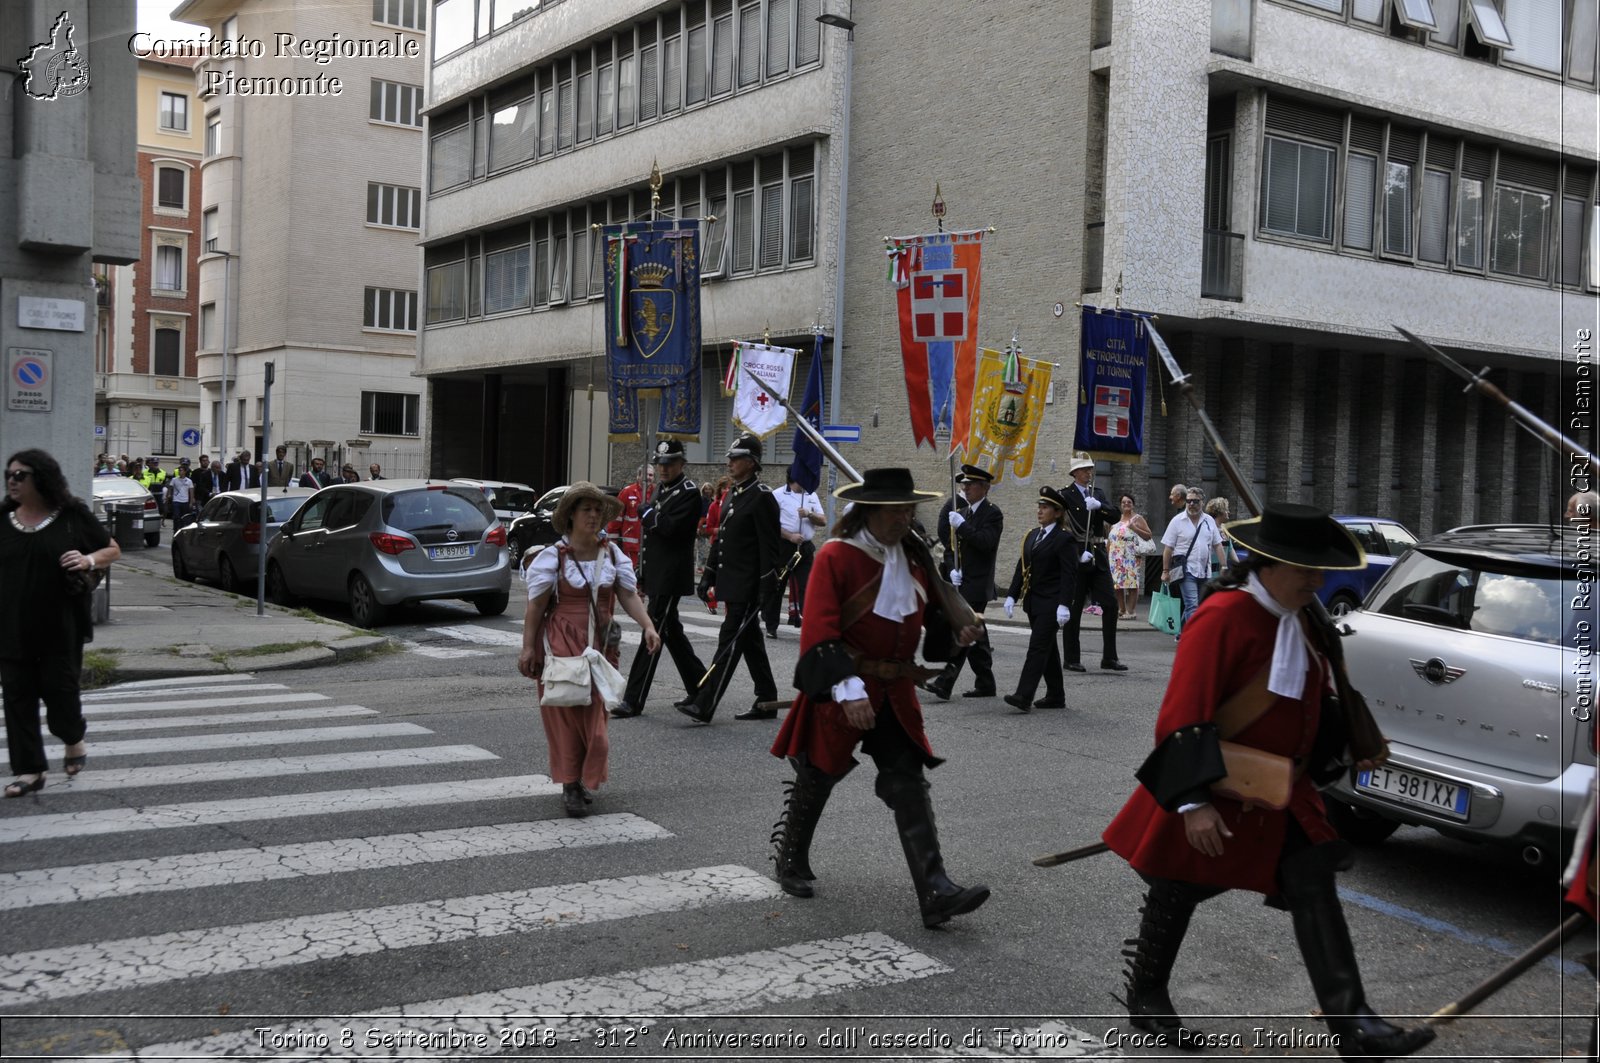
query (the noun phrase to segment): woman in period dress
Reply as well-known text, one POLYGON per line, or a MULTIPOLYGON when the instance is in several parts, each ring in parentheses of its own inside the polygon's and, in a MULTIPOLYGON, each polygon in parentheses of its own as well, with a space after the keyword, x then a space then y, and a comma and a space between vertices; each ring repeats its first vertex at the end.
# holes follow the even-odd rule
POLYGON ((1108 553, 1113 584, 1119 605, 1119 619, 1133 618, 1136 612, 1140 591, 1140 559, 1136 552, 1140 543, 1153 541, 1153 534, 1145 518, 1134 511, 1136 503, 1131 494, 1123 493, 1119 499, 1120 518, 1108 534, 1108 553))
MULTIPOLYGON (((546 637, 553 656, 580 656, 593 637, 602 642, 617 603, 641 626, 647 651, 657 653, 661 642, 638 594, 633 565, 619 548, 600 536, 605 524, 621 512, 621 504, 592 483, 579 481, 566 491, 552 516, 552 526, 563 538, 534 557, 525 568, 528 596, 519 672, 538 681, 543 673, 546 637)), ((551 779, 562 784, 565 813, 571 817, 584 817, 595 792, 608 777, 608 715, 603 696, 591 687, 591 701, 581 706, 540 706, 546 736, 551 779)), ((614 668, 620 656, 617 645, 598 645, 614 668)))

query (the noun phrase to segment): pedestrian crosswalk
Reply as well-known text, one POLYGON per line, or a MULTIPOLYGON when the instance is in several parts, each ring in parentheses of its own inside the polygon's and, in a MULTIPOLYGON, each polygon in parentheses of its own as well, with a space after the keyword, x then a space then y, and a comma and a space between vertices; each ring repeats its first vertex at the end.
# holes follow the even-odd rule
MULTIPOLYGON (((508 615, 494 622, 431 625, 425 628, 425 634, 411 640, 400 640, 403 650, 422 656, 439 659, 457 659, 492 655, 497 650, 521 648, 522 640, 521 615, 508 615)), ((684 611, 679 614, 686 634, 692 642, 710 647, 716 643, 722 616, 703 613, 693 614, 684 611)), ((635 625, 623 623, 622 646, 637 647, 640 642, 640 633, 635 625)))
MULTIPOLYGON (((552 818, 560 788, 546 776, 502 769, 498 754, 409 722, 305 726, 340 713, 380 715, 321 693, 234 675, 125 684, 85 696, 92 764, 74 781, 53 773, 40 801, 9 801, 0 811, 0 941, 13 943, 0 960, 0 1021, 12 1016, 7 1048, 22 1051, 96 1035, 88 1016, 108 1000, 120 1011, 178 1015, 220 980, 247 978, 235 991, 319 979, 321 970, 374 971, 371 987, 389 984, 376 973, 449 948, 562 949, 561 941, 584 942, 604 958, 633 925, 668 923, 744 944, 723 955, 641 965, 623 962, 547 982, 448 963, 425 982, 431 991, 361 996, 360 1016, 286 1022, 281 1007, 251 1009, 239 1001, 203 1022, 117 1043, 110 1052, 125 1058, 407 1056, 418 1046, 472 1048, 454 1055, 519 1055, 583 1039, 635 1016, 694 1016, 684 1030, 705 1030, 713 1015, 741 1024, 770 1011, 956 974, 946 959, 885 933, 797 934, 784 943, 746 942, 751 915, 786 903, 764 866, 681 860, 694 843, 633 812, 603 811, 585 819, 552 818), (21 930, 70 911, 59 941, 21 930), (506 867, 533 868, 532 877, 507 877, 506 867), (150 737, 98 737, 160 729, 150 737), (376 880, 404 885, 373 890, 376 880)), ((306 1015, 337 1013, 339 1007, 307 1001, 306 1015)))

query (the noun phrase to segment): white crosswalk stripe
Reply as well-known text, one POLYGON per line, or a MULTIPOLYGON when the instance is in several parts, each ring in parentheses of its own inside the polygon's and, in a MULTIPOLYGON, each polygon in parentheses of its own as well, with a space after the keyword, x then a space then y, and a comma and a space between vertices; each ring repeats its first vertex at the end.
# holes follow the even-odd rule
POLYGON ((411 769, 433 765, 499 759, 495 754, 472 745, 454 745, 248 759, 233 761, 184 763, 173 765, 87 771, 60 788, 69 793, 108 791, 256 778, 265 778, 401 768, 411 769))
POLYGON ((119 732, 206 727, 343 718, 377 715, 379 711, 355 704, 292 709, 278 709, 236 713, 201 715, 184 717, 160 716, 151 719, 95 718, 90 726, 94 735, 119 732))
MULTIPOLYGON (((260 691, 267 690, 288 691, 288 685, 280 683, 262 683, 240 682, 254 678, 248 675, 230 676, 210 677, 204 685, 186 685, 174 687, 131 688, 125 685, 104 688, 84 693, 81 698, 87 705, 118 700, 124 698, 165 698, 220 693, 237 694, 244 691, 260 691)), ((150 705, 159 703, 147 701, 139 703, 150 705)))
MULTIPOLYGON (((162 738, 96 741, 91 738, 90 755, 93 760, 109 757, 159 753, 178 753, 194 751, 330 742, 387 737, 412 737, 431 733, 426 728, 410 723, 394 723, 313 728, 238 732, 203 735, 174 736, 162 738)), ((63 748, 60 744, 47 744, 47 757, 53 760, 59 757, 63 748)), ((5 748, 0 746, 0 757, 6 754, 5 748)))
POLYGON ((317 693, 285 693, 283 694, 179 700, 165 699, 158 703, 121 701, 109 702, 85 701, 83 707, 85 715, 96 719, 113 714, 175 712, 180 711, 260 705, 275 705, 316 702, 332 700, 326 695, 317 693))
POLYGON ((222 675, 196 675, 129 681, 100 689, 96 694, 107 694, 136 691, 151 691, 201 686, 210 684, 243 683, 255 681, 256 676, 248 673, 234 673, 222 675))

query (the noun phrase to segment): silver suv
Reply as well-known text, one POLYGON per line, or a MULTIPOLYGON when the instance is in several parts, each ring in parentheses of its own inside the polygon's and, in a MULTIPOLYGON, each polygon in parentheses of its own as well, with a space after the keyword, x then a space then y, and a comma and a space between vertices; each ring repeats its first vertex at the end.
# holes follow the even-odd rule
POLYGON ((354 620, 365 628, 382 624, 390 606, 440 599, 469 599, 485 617, 504 613, 509 603, 511 563, 507 553, 505 531, 480 489, 471 486, 421 480, 384 480, 332 485, 318 492, 282 527, 268 549, 267 572, 268 596, 278 604, 291 604, 298 596, 348 602, 354 620))
POLYGON ((1529 864, 1557 858, 1570 843, 1596 768, 1592 747, 1596 612, 1589 598, 1591 583, 1578 583, 1580 547, 1587 558, 1590 546, 1572 529, 1540 525, 1460 527, 1418 544, 1402 557, 1368 595, 1362 608, 1342 618, 1351 633, 1343 641, 1353 683, 1366 697, 1392 748, 1391 762, 1372 772, 1351 773, 1328 792, 1330 813, 1343 834, 1355 841, 1379 842, 1403 823, 1429 826, 1451 837, 1517 846, 1529 864))

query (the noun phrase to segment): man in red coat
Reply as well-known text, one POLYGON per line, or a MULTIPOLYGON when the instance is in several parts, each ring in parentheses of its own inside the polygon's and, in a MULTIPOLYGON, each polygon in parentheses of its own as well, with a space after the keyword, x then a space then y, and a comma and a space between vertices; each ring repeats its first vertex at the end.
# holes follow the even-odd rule
POLYGON ((1128 941, 1127 1001, 1131 1026, 1160 1036, 1169 1047, 1198 1050, 1204 1037, 1181 1023, 1168 994, 1168 979, 1197 903, 1231 889, 1255 890, 1290 911, 1297 942, 1323 1014, 1342 1056, 1406 1056, 1434 1039, 1432 1028, 1401 1029, 1383 1020, 1368 1008, 1352 943, 1335 887, 1334 872, 1350 865, 1349 846, 1337 837, 1314 784, 1348 768, 1348 750, 1331 717, 1319 735, 1324 696, 1330 691, 1330 665, 1317 646, 1322 634, 1306 614, 1328 569, 1361 569, 1366 560, 1355 538, 1325 512, 1310 506, 1272 503, 1260 518, 1232 523, 1224 530, 1252 555, 1236 572, 1244 583, 1230 582, 1203 602, 1186 625, 1156 725, 1156 748, 1136 775, 1141 784, 1102 836, 1110 849, 1125 858, 1149 885, 1138 935, 1128 941), (1269 753, 1272 763, 1254 773, 1257 780, 1268 780, 1276 768, 1283 792, 1251 803, 1233 797, 1251 774, 1238 757, 1241 752, 1269 753))
POLYGON ((636 474, 634 481, 622 488, 617 496, 623 507, 617 519, 607 525, 607 536, 614 538, 636 568, 639 564, 643 532, 641 514, 652 493, 653 470, 643 466, 636 474))
MULTIPOLYGON (((909 469, 867 470, 862 482, 839 489, 835 496, 854 505, 816 556, 807 591, 796 680, 799 691, 770 752, 793 763, 796 775, 774 837, 778 884, 793 897, 814 896, 808 850, 820 815, 833 786, 858 763, 852 753, 858 744, 877 764, 876 794, 892 810, 925 926, 933 927, 976 909, 989 898, 987 886, 958 887, 945 874, 925 770, 943 762, 931 750, 915 688, 920 672, 914 659, 927 622, 929 659, 942 659, 950 653, 950 630, 941 613, 928 608, 930 580, 939 578, 911 560, 904 545, 918 502, 939 497, 937 492, 916 491, 909 469)), ((982 632, 975 625, 959 631, 960 645, 970 645, 982 632)))

